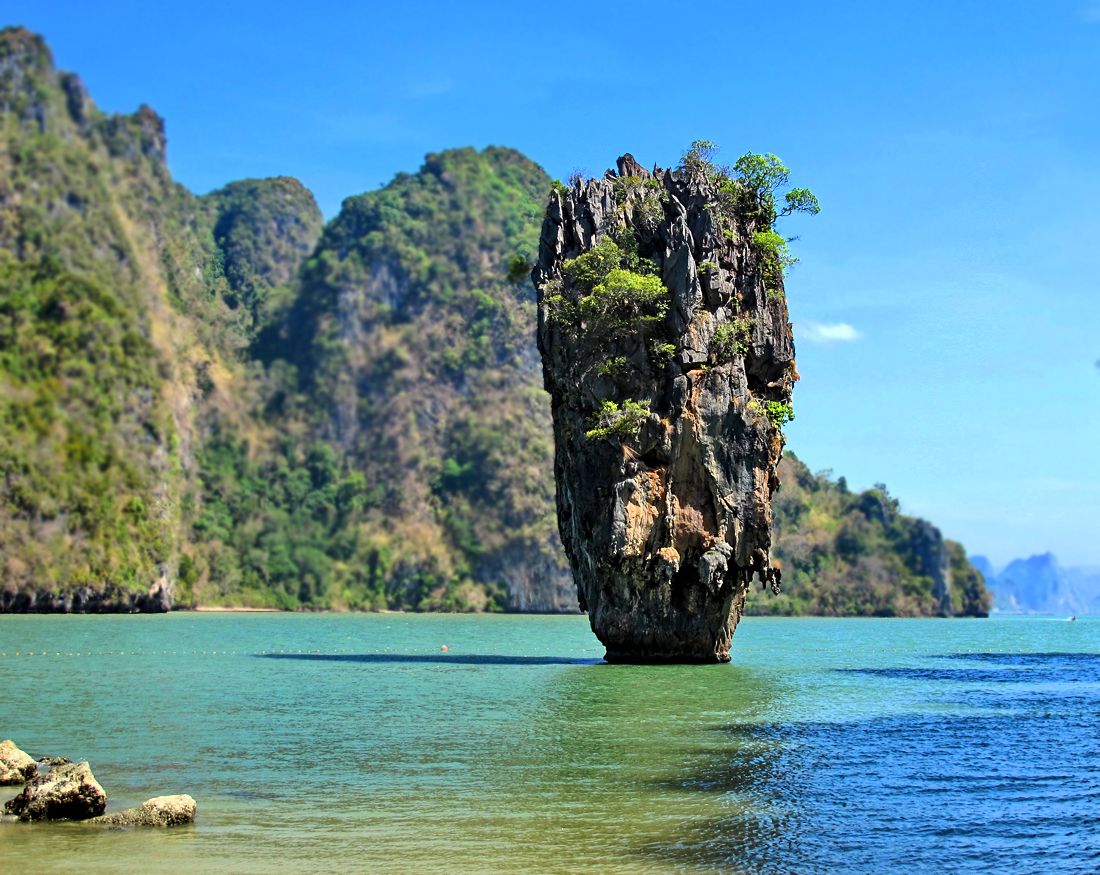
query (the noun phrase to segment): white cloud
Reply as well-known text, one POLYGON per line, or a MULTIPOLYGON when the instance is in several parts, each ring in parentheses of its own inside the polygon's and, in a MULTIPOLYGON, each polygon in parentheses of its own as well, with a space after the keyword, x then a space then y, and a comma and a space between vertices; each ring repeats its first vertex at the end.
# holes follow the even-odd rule
POLYGON ((843 342, 857 341, 864 335, 848 323, 828 323, 802 322, 797 325, 796 338, 822 343, 843 342))

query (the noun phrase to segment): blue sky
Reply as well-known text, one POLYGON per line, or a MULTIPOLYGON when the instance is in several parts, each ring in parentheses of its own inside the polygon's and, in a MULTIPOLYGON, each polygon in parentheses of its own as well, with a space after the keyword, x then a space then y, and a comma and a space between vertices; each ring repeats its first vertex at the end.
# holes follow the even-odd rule
POLYGON ((577 166, 598 174, 626 150, 646 164, 672 165, 693 138, 716 140, 730 163, 743 151, 775 152, 822 201, 821 216, 790 218, 782 231, 800 236, 788 290, 802 376, 788 445, 814 469, 829 468, 858 488, 885 481, 907 512, 924 516, 995 563, 1052 549, 1066 564, 1100 564, 1100 331, 1100 2, 937 2, 647 3, 480 4, 75 2, 7 0, 4 17, 46 35, 60 67, 79 72, 102 109, 129 112, 145 101, 167 118, 172 173, 197 193, 249 176, 294 175, 306 182, 330 218, 343 199, 418 167, 425 153, 455 146, 513 145, 561 178, 577 166))

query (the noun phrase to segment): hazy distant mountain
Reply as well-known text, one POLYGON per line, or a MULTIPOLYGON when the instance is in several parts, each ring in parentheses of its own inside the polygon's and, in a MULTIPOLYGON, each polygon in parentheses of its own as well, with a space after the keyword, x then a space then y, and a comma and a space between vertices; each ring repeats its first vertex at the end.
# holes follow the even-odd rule
POLYGON ((985 556, 970 557, 971 564, 983 573, 987 586, 994 594, 994 613, 1100 614, 1100 567, 1063 568, 1051 552, 1015 560, 998 572, 985 556))

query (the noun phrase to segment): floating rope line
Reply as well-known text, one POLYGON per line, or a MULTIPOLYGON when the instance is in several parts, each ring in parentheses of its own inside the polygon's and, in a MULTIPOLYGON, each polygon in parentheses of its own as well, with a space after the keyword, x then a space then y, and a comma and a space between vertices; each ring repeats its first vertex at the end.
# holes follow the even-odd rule
MULTIPOLYGON (((437 654, 444 660, 448 656, 492 655, 523 656, 523 653, 501 654, 500 649, 457 651, 451 646, 445 651, 432 647, 428 648, 386 648, 362 651, 344 649, 323 649, 307 650, 285 649, 258 650, 249 652, 207 650, 201 651, 132 651, 62 652, 34 651, 0 652, 0 658, 59 657, 125 656, 251 655, 346 654, 360 656, 374 654, 398 655, 406 653, 437 654)), ((746 648, 733 650, 733 654, 796 653, 851 654, 861 652, 858 648, 815 649, 803 648, 746 648)), ((929 658, 943 658, 944 654, 929 653, 925 648, 878 649, 874 648, 862 652, 914 654, 929 658)), ((959 649, 953 651, 958 654, 970 653, 987 654, 1037 654, 1045 651, 1002 649, 959 649)), ((593 648, 549 649, 563 655, 574 653, 601 653, 604 647, 593 648)), ((533 653, 541 648, 532 648, 533 653)))

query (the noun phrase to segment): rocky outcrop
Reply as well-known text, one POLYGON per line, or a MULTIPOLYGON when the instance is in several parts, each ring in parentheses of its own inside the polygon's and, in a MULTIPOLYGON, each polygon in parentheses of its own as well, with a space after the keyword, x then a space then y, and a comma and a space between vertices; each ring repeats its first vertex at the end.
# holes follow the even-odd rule
POLYGON ((0 589, 0 613, 162 613, 170 611, 173 606, 172 587, 167 577, 160 577, 144 594, 127 591, 118 586, 108 585, 101 589, 95 589, 85 586, 70 592, 57 593, 52 591, 0 589))
POLYGON ((22 821, 55 820, 62 819, 83 820, 103 814, 106 806, 106 794, 94 777, 87 762, 81 762, 76 764, 56 766, 47 774, 35 778, 28 783, 20 794, 5 804, 4 814, 17 815, 22 821))
POLYGON ((951 568, 947 547, 941 531, 931 523, 919 518, 913 526, 911 537, 912 550, 921 572, 933 581, 933 596, 939 608, 939 615, 945 617, 953 616, 951 593, 951 568))
POLYGON ((165 827, 193 823, 196 817, 197 805, 194 799, 188 794, 156 797, 145 802, 139 807, 127 809, 120 813, 95 817, 87 822, 115 827, 134 826, 165 827))
POLYGON ((553 409, 558 520, 581 602, 611 661, 724 662, 752 578, 778 587, 779 571, 771 562, 771 499, 784 440, 779 426, 790 416, 791 387, 797 378, 779 254, 766 235, 775 219, 747 187, 704 166, 648 173, 627 154, 603 179, 581 182, 551 195, 533 278, 539 291, 538 341, 553 409))
POLYGON ((34 759, 20 749, 10 740, 0 741, 0 786, 15 786, 23 784, 36 776, 37 772, 37 765, 34 759))

